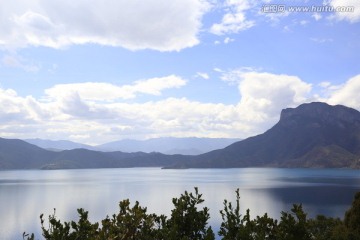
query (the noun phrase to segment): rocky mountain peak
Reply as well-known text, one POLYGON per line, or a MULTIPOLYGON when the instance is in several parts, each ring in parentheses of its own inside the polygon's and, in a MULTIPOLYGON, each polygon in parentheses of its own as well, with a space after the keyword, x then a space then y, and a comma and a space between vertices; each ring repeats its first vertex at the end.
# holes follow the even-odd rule
POLYGON ((295 120, 302 119, 311 119, 317 122, 328 124, 336 125, 343 124, 354 124, 360 127, 360 113, 354 109, 350 108, 340 105, 332 106, 326 103, 320 102, 313 102, 309 103, 303 104, 295 108, 287 108, 282 110, 279 123, 287 125, 289 124, 293 125, 295 120))

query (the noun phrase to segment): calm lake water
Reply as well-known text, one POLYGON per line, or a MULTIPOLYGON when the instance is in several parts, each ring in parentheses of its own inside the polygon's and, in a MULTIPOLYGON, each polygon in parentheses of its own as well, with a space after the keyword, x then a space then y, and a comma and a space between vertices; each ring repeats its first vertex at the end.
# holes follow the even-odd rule
POLYGON ((321 214, 342 218, 344 213, 350 206, 355 192, 360 191, 360 171, 339 169, 316 170, 312 169, 274 169, 264 168, 164 170, 156 168, 133 168, 125 169, 58 170, 54 171, 29 170, 19 171, 0 171, 0 239, 22 239, 23 231, 36 233, 37 240, 41 238, 39 215, 43 212, 45 216, 52 214, 55 207, 56 214, 62 221, 77 220, 76 209, 81 207, 89 211, 91 221, 97 221, 118 212, 118 204, 120 200, 129 198, 133 204, 137 199, 141 206, 148 206, 148 213, 153 213, 170 215, 172 207, 171 198, 178 197, 186 190, 191 191, 196 186, 203 195, 205 200, 204 206, 209 207, 211 216, 210 223, 216 231, 222 221, 219 212, 223 207, 223 200, 235 201, 235 189, 240 188, 242 212, 249 208, 251 216, 261 215, 267 212, 272 218, 278 218, 281 211, 290 211, 293 203, 302 203, 306 212, 312 217, 321 214))

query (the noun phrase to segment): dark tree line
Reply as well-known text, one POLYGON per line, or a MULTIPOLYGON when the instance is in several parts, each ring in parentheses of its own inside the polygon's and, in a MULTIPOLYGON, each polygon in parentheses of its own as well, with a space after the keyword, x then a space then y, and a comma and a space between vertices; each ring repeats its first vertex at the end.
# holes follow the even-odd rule
MULTIPOLYGON (((208 222, 210 216, 208 207, 200 207, 204 200, 196 187, 194 193, 185 191, 180 197, 172 200, 174 207, 169 218, 163 215, 149 214, 146 207, 141 207, 137 201, 132 207, 129 200, 124 200, 119 203, 119 213, 107 217, 99 223, 91 223, 88 218, 88 212, 83 209, 78 209, 79 221, 62 222, 56 217, 55 212, 49 216, 46 224, 42 213, 40 219, 43 238, 47 240, 153 240, 210 240, 215 239, 215 234, 208 222)), ((266 214, 251 219, 249 208, 244 215, 240 214, 240 199, 239 190, 236 190, 236 204, 224 200, 224 208, 220 211, 222 222, 218 235, 225 240, 346 240, 360 240, 360 191, 356 194, 351 207, 344 215, 344 220, 337 218, 331 218, 320 215, 313 219, 308 219, 301 205, 294 204, 290 212, 282 212, 279 220, 271 218, 266 214)), ((35 240, 34 234, 29 235, 24 232, 23 239, 35 240)))

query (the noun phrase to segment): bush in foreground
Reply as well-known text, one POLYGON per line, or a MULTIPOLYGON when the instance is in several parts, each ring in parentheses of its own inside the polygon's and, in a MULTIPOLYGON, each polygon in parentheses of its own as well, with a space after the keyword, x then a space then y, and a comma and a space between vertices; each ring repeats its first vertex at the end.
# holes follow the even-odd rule
MULTIPOLYGON (((208 223, 210 216, 208 207, 198 208, 204 202, 196 187, 194 193, 185 192, 178 198, 173 198, 174 207, 169 218, 163 215, 147 214, 147 207, 141 207, 137 201, 131 208, 128 198, 119 203, 119 213, 104 219, 99 223, 91 223, 88 219, 88 212, 83 209, 78 209, 79 218, 78 222, 62 222, 56 218, 55 211, 48 219, 48 227, 44 226, 45 221, 42 213, 40 216, 42 235, 46 240, 83 240, 87 239, 94 240, 175 240, 210 240, 215 239, 215 235, 208 223)), ((294 204, 290 212, 281 212, 281 218, 278 220, 271 218, 266 214, 262 216, 257 216, 252 220, 249 208, 244 216, 240 214, 240 200, 239 189, 236 189, 236 206, 224 199, 224 209, 220 211, 222 222, 218 235, 225 240, 233 240, 237 239, 246 240, 334 240, 360 240, 360 191, 356 194, 351 207, 345 214, 344 221, 337 218, 330 218, 320 215, 313 219, 308 219, 301 205, 294 204)), ((23 239, 34 240, 36 236, 23 233, 23 239)))

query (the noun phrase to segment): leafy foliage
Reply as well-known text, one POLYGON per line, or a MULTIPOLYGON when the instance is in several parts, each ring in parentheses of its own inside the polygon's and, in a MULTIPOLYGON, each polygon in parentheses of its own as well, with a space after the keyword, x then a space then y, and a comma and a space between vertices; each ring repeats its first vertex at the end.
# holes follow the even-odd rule
MULTIPOLYGON (((71 221, 62 223, 56 216, 56 210, 48 219, 48 227, 45 227, 45 220, 42 213, 40 217, 42 236, 47 240, 75 240, 79 239, 104 240, 174 240, 215 240, 214 232, 208 224, 210 216, 208 207, 198 208, 205 201, 196 187, 194 193, 185 191, 179 198, 173 198, 174 208, 169 219, 165 215, 147 214, 147 207, 141 207, 137 200, 132 207, 128 199, 119 202, 119 213, 104 219, 100 223, 90 223, 88 216, 88 212, 81 208, 77 210, 79 217, 78 222, 71 221)), ((251 218, 249 208, 243 216, 240 212, 240 195, 237 188, 235 205, 224 199, 224 208, 220 212, 222 219, 221 227, 218 233, 224 240, 324 240, 360 240, 360 191, 356 194, 352 206, 345 214, 344 221, 337 218, 330 218, 320 215, 313 219, 308 219, 301 205, 294 204, 290 212, 281 212, 281 218, 277 220, 269 217, 266 213, 262 216, 251 218)), ((34 234, 29 235, 24 232, 23 239, 35 240, 34 234)))
MULTIPOLYGON (((114 214, 111 218, 107 217, 101 221, 101 226, 97 223, 91 223, 88 219, 88 212, 83 209, 78 209, 79 218, 78 222, 71 221, 62 223, 57 218, 55 212, 48 218, 49 226, 47 229, 44 225, 45 221, 42 213, 40 216, 43 237, 47 240, 76 240, 80 239, 103 240, 150 240, 155 239, 204 240, 212 240, 215 238, 211 227, 206 226, 210 216, 208 207, 198 210, 198 205, 204 202, 202 195, 198 193, 198 189, 195 187, 195 194, 186 192, 178 198, 173 198, 173 203, 175 207, 172 211, 171 218, 167 219, 165 215, 147 214, 147 207, 141 207, 137 201, 131 208, 129 199, 124 200, 119 203, 119 214, 114 214)), ((35 240, 34 234, 29 235, 24 232, 23 238, 29 240, 35 240)))
POLYGON ((338 218, 329 218, 322 215, 318 215, 315 219, 310 219, 308 223, 308 226, 309 230, 312 234, 314 239, 320 240, 341 239, 346 239, 348 238, 344 238, 344 234, 346 231, 345 226, 344 226, 342 221, 338 218))
POLYGON ((172 201, 175 207, 172 211, 171 217, 166 224, 167 235, 167 239, 192 240, 196 240, 205 239, 207 240, 214 239, 214 234, 211 227, 207 228, 207 222, 210 217, 209 213, 209 209, 206 207, 199 211, 196 206, 204 202, 205 201, 201 198, 203 194, 199 194, 197 188, 195 188, 195 195, 186 191, 180 198, 173 198, 172 201))
POLYGON ((360 192, 358 192, 355 196, 352 206, 345 214, 345 216, 344 223, 346 228, 348 229, 349 239, 356 239, 356 240, 360 239, 360 192))

